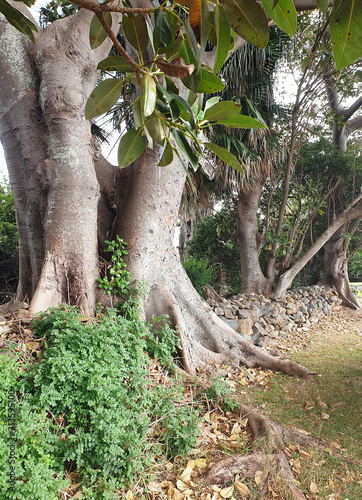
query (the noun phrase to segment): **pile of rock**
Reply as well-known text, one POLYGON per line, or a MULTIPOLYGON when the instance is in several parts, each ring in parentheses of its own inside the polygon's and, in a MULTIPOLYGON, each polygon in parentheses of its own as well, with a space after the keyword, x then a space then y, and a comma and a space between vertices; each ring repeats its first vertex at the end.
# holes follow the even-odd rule
POLYGON ((218 301, 210 298, 206 300, 219 317, 247 340, 262 347, 277 346, 277 339, 286 337, 293 332, 303 332, 322 317, 331 314, 332 308, 342 304, 334 288, 326 286, 307 286, 291 290, 281 300, 251 293, 241 293, 229 299, 222 298, 218 301))

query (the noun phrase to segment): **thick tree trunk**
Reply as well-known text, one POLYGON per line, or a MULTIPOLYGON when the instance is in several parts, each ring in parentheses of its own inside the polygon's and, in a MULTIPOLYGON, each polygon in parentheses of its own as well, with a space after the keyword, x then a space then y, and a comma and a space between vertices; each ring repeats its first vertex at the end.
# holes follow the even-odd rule
POLYGON ((97 211, 99 192, 92 154, 90 127, 84 116, 84 105, 89 94, 96 84, 97 75, 96 68, 98 61, 108 54, 109 45, 95 51, 90 50, 88 34, 91 13, 83 10, 76 15, 55 23, 38 34, 35 46, 3 20, 0 24, 1 89, 0 134, 8 164, 10 181, 13 189, 19 229, 20 259, 18 299, 31 298, 30 311, 34 313, 63 302, 77 304, 86 312, 94 311, 98 259, 97 246, 97 211))
MULTIPOLYGON (((348 225, 341 227, 330 239, 324 248, 324 266, 325 276, 323 282, 327 284, 335 286, 344 305, 355 309, 360 307, 358 300, 353 293, 349 282, 347 253, 348 247, 345 240, 341 238, 348 232, 348 225)), ((347 148, 348 139, 353 132, 362 127, 362 115, 354 116, 357 111, 362 107, 362 96, 359 96, 347 109, 343 106, 341 98, 338 91, 334 77, 328 75, 328 67, 325 79, 325 86, 330 108, 334 115, 333 136, 333 143, 336 149, 345 152, 347 148)), ((328 201, 327 224, 332 225, 335 219, 342 213, 345 208, 345 187, 339 185, 335 191, 331 194, 328 201)))
POLYGON ((134 280, 141 280, 149 286, 149 292, 144 299, 143 308, 146 319, 167 314, 178 329, 182 344, 182 363, 188 371, 195 372, 198 367, 208 368, 209 364, 244 363, 249 367, 258 366, 306 377, 312 376, 312 372, 291 361, 277 359, 249 343, 217 317, 195 291, 182 266, 172 242, 186 173, 180 161, 166 168, 157 167, 157 151, 147 150, 136 164, 118 174, 108 163, 98 158, 95 168, 89 125, 84 118, 84 107, 86 99, 96 83, 96 68, 98 61, 107 55, 107 46, 92 52, 89 47, 88 31, 91 13, 81 10, 78 14, 56 22, 38 35, 34 46, 5 22, 0 21, 0 55, 2 64, 0 130, 8 161, 20 231, 22 264, 18 299, 27 294, 31 301, 30 312, 35 313, 62 302, 79 305, 87 314, 94 311, 97 299, 97 283, 98 263, 97 240, 101 246, 107 236, 118 234, 129 243, 129 268, 134 280), (8 57, 9 39, 13 57, 8 57))
POLYGON ((157 167, 157 157, 155 151, 147 150, 131 171, 132 179, 129 186, 129 194, 125 210, 120 213, 116 226, 116 233, 128 242, 128 268, 134 280, 144 281, 149 292, 144 299, 143 309, 147 319, 152 320, 152 316, 168 315, 173 326, 178 329, 182 347, 182 363, 185 369, 191 373, 196 372, 198 368, 211 369, 211 365, 228 363, 245 364, 250 367, 260 366, 306 377, 310 376, 311 372, 291 361, 274 358, 262 350, 244 341, 242 337, 217 317, 194 289, 181 264, 177 250, 172 246, 179 205, 185 178, 185 172, 180 162, 175 162, 170 166, 165 168, 157 167))
POLYGON ((273 280, 267 280, 262 271, 260 265, 259 257, 261 245, 261 237, 258 231, 257 224, 257 212, 263 185, 262 181, 257 181, 254 185, 247 190, 241 191, 236 202, 236 236, 238 247, 240 253, 241 267, 242 290, 247 293, 250 292, 261 294, 269 293, 273 284, 273 280))

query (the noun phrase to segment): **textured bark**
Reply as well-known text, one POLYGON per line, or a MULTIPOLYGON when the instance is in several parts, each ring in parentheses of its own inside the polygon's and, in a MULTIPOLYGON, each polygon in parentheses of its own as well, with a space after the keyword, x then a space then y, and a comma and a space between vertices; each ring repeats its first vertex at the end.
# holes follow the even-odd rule
POLYGON ((37 35, 35 45, 4 21, 0 21, 0 53, 2 72, 0 83, 2 91, 0 98, 0 135, 5 151, 17 214, 20 248, 20 274, 18 292, 18 299, 31 298, 30 311, 34 313, 63 302, 77 304, 86 312, 93 312, 96 303, 95 286, 97 275, 97 211, 99 192, 92 154, 90 126, 84 117, 84 105, 89 94, 95 85, 97 77, 96 67, 98 62, 108 54, 109 45, 95 51, 90 50, 88 34, 91 13, 83 10, 76 15, 55 23, 37 35))
POLYGON ((247 190, 241 191, 236 202, 236 237, 241 259, 241 270, 242 288, 243 292, 252 292, 262 294, 270 292, 274 277, 271 279, 267 280, 262 271, 260 265, 259 256, 261 245, 261 237, 258 232, 257 223, 257 212, 263 185, 262 181, 257 181, 254 185, 247 190))
MULTIPOLYGON (((323 282, 330 285, 335 286, 344 305, 357 310, 360 306, 358 301, 353 293, 349 282, 347 253, 348 247, 345 240, 341 238, 348 232, 348 224, 341 227, 333 234, 324 248, 324 266, 325 276, 323 282)), ((343 106, 342 100, 337 88, 334 77, 329 75, 327 70, 325 78, 325 86, 330 109, 334 114, 333 137, 333 143, 337 150, 346 152, 347 148, 347 143, 351 134, 362 127, 362 115, 354 116, 357 111, 362 107, 362 96, 360 96, 347 108, 343 106)), ((345 187, 339 185, 337 189, 331 194, 328 201, 327 223, 330 227, 336 218, 345 210, 345 187)))
POLYGON ((281 360, 246 342, 215 315, 193 288, 180 262, 173 240, 186 172, 179 161, 166 168, 157 167, 158 151, 147 150, 137 163, 120 172, 107 163, 92 146, 89 125, 84 118, 84 107, 86 99, 96 83, 98 61, 108 54, 107 44, 92 52, 89 47, 88 33, 91 13, 81 10, 78 14, 55 22, 36 36, 35 46, 6 23, 0 20, 0 53, 2 68, 0 103, 0 133, 7 157, 20 230, 22 264, 18 299, 27 297, 30 301, 30 312, 35 313, 62 302, 79 305, 85 313, 92 313, 99 298, 97 292, 98 256, 105 239, 120 235, 128 244, 129 255, 128 268, 135 281, 143 281, 150 289, 144 298, 143 309, 146 319, 167 314, 178 329, 182 345, 182 364, 192 374, 199 367, 210 368, 210 363, 243 363, 250 367, 259 366, 309 378, 313 373, 301 366, 288 360, 281 360), (9 58, 9 39, 12 52, 9 58))
POLYGON ((119 215, 115 229, 128 243, 129 260, 128 269, 132 274, 133 279, 145 282, 149 289, 143 303, 146 318, 151 320, 153 316, 168 315, 173 326, 178 329, 182 347, 182 364, 188 372, 195 373, 198 368, 211 369, 211 364, 228 364, 232 361, 236 364, 244 364, 250 367, 261 366, 274 370, 309 378, 313 373, 294 362, 273 357, 263 350, 247 342, 213 313, 211 309, 195 291, 180 262, 178 253, 172 244, 179 203, 184 184, 185 172, 180 162, 175 162, 168 168, 157 167, 155 152, 148 150, 131 170, 131 178, 126 208, 119 215))
MULTIPOLYGON (((302 257, 298 260, 296 264, 281 276, 277 284, 274 289, 274 292, 277 297, 283 296, 291 285, 294 278, 304 266, 329 240, 335 233, 349 221, 361 216, 362 212, 362 199, 357 199, 354 207, 349 207, 331 224, 302 257)), ((338 264, 333 264, 327 272, 327 276, 332 276, 332 269, 334 270, 336 278, 338 273, 338 264)), ((339 255, 339 259, 344 259, 343 253, 339 255)), ((336 285, 335 281, 327 283, 331 285, 336 285)), ((340 279, 344 278, 343 273, 340 273, 340 279)), ((345 304, 351 307, 351 302, 350 304, 345 304)))

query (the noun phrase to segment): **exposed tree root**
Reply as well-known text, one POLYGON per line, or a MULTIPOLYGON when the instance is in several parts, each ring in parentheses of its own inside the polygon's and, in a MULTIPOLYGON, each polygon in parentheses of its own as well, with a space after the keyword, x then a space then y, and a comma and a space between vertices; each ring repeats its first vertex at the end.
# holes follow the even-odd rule
POLYGON ((252 433, 256 451, 248 455, 228 457, 214 464, 206 473, 204 479, 209 484, 221 484, 233 482, 235 474, 239 474, 240 478, 252 479, 257 471, 263 471, 263 482, 261 494, 264 499, 276 484, 280 490, 282 486, 284 493, 294 500, 306 500, 306 497, 294 481, 292 472, 286 454, 282 451, 286 444, 286 440, 322 450, 328 446, 322 441, 315 439, 301 433, 277 424, 254 410, 242 405, 238 410, 238 414, 243 418, 248 418, 248 424, 252 433))

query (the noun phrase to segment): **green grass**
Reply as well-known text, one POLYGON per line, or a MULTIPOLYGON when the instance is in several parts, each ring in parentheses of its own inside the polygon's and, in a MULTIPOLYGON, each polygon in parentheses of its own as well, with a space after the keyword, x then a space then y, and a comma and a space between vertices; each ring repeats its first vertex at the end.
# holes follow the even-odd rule
POLYGON ((354 333, 343 333, 336 327, 314 335, 311 347, 305 351, 294 354, 292 359, 318 372, 313 383, 279 374, 272 376, 270 387, 248 387, 246 396, 249 406, 257 406, 274 421, 307 431, 312 435, 340 447, 342 459, 333 455, 331 450, 323 453, 316 451, 311 453, 312 457, 300 457, 297 449, 295 458, 301 458, 302 470, 298 478, 303 489, 307 492, 311 482, 316 483, 319 489, 319 498, 326 498, 333 493, 343 495, 339 498, 354 500, 362 499, 361 477, 357 477, 361 470, 362 421, 361 416, 362 360, 362 340, 354 333))

